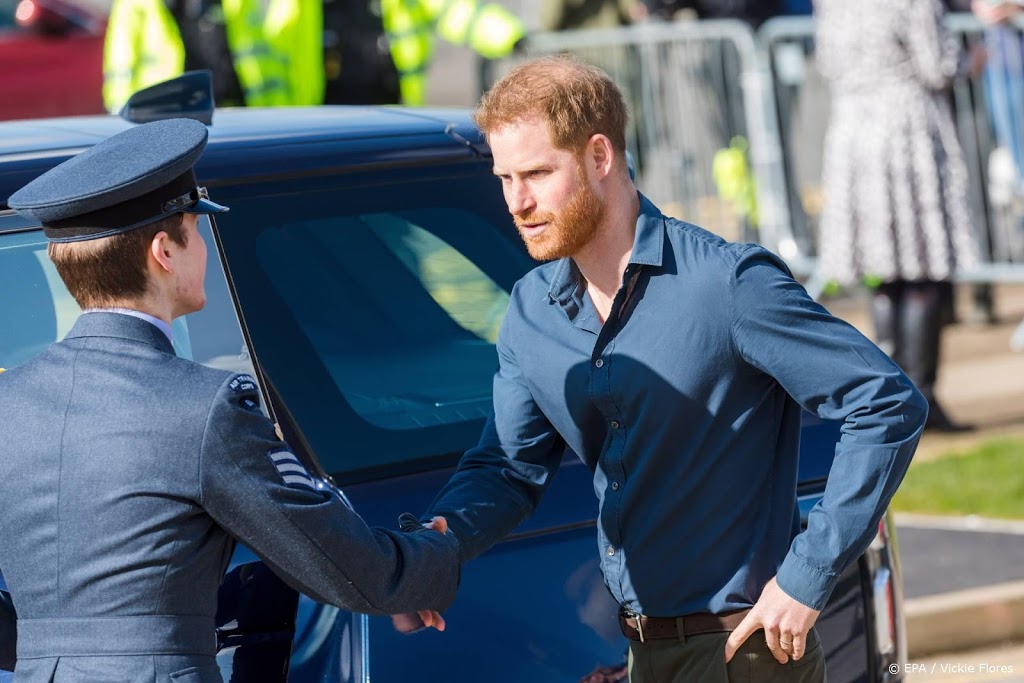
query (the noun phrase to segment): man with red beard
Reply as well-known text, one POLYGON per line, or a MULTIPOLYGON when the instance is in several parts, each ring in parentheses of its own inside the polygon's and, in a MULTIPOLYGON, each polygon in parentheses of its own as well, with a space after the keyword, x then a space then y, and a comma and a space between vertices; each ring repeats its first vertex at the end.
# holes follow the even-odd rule
POLYGON ((533 512, 569 446, 591 468, 600 505, 598 537, 605 583, 621 606, 620 627, 631 641, 629 672, 631 682, 780 680, 824 681, 824 655, 813 625, 844 568, 864 551, 908 466, 925 421, 927 404, 908 378, 874 344, 811 300, 780 259, 755 244, 733 244, 690 224, 665 216, 632 185, 625 159, 626 110, 621 92, 604 72, 565 56, 530 61, 512 70, 485 95, 474 117, 489 143, 508 207, 531 255, 545 262, 516 283, 498 340, 493 413, 477 446, 465 454, 458 470, 431 506, 430 515, 443 515, 459 541, 461 562, 478 556, 533 512), (825 494, 801 532, 796 492, 801 406, 827 420, 846 420, 825 494))

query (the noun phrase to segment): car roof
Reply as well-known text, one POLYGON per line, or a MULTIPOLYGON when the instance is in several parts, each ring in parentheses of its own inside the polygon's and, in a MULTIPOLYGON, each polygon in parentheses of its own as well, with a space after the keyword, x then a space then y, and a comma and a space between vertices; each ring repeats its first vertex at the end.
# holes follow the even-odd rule
MULTIPOLYGON (((219 109, 215 112, 207 148, 196 169, 201 183, 215 185, 241 180, 280 177, 284 172, 298 175, 346 168, 356 170, 370 166, 476 158, 489 154, 466 109, 347 106, 326 106, 302 108, 253 108, 219 109)), ((112 135, 135 125, 116 116, 106 115, 0 122, 0 209, 6 206, 7 196, 46 170, 112 135)))

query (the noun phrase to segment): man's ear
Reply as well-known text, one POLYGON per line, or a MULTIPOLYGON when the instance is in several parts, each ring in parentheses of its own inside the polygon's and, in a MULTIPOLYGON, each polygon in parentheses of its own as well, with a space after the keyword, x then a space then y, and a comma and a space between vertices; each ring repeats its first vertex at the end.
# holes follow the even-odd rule
POLYGON ((174 267, 173 254, 171 250, 173 242, 166 231, 161 231, 155 234, 149 246, 149 256, 155 264, 155 267, 169 273, 174 273, 174 267))
POLYGON ((585 161, 596 174, 598 179, 602 180, 610 174, 614 164, 616 154, 609 138, 603 134, 597 133, 592 136, 588 142, 585 154, 585 161))

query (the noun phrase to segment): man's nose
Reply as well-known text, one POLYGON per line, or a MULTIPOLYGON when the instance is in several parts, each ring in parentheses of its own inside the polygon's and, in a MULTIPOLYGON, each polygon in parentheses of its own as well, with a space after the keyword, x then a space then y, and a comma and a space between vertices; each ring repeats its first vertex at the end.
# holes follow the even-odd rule
POLYGON ((535 203, 531 194, 525 184, 521 182, 513 180, 510 185, 506 194, 506 199, 510 213, 514 215, 521 215, 530 211, 535 207, 535 203))

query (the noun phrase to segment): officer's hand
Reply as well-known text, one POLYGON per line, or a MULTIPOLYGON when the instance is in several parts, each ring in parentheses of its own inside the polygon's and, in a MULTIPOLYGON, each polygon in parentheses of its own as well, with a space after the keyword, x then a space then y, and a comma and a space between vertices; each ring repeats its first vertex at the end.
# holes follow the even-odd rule
POLYGON ((772 578, 764 588, 758 601, 728 639, 726 644, 725 659, 728 664, 742 644, 757 630, 764 629, 767 646, 777 661, 781 664, 787 663, 790 657, 797 661, 804 655, 807 635, 821 612, 804 605, 786 594, 777 584, 776 579, 772 578))

